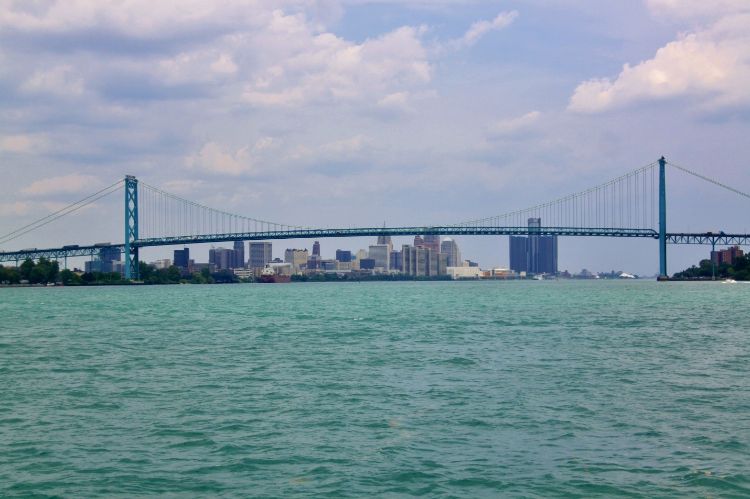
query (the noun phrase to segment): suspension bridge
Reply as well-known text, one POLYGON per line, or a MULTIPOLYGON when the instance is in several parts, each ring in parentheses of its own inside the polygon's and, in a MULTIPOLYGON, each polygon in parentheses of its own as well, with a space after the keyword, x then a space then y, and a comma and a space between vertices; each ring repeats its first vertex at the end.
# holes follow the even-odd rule
POLYGON ((313 228, 282 224, 239 215, 216 209, 188 200, 129 176, 81 200, 0 237, 0 244, 5 244, 37 230, 117 192, 124 191, 124 242, 120 244, 67 245, 48 249, 28 248, 16 251, 0 252, 0 262, 20 262, 28 258, 35 260, 43 257, 54 260, 95 255, 107 248, 123 253, 125 278, 138 279, 139 248, 147 247, 235 241, 338 237, 444 235, 460 236, 543 235, 589 237, 644 238, 658 240, 660 277, 667 277, 667 244, 742 245, 750 244, 750 234, 715 232, 667 232, 666 172, 668 168, 694 177, 746 198, 750 195, 711 178, 662 159, 599 185, 549 202, 500 215, 440 226, 367 227, 351 228, 313 228), (527 219, 540 217, 545 225, 540 227, 528 227, 527 219))

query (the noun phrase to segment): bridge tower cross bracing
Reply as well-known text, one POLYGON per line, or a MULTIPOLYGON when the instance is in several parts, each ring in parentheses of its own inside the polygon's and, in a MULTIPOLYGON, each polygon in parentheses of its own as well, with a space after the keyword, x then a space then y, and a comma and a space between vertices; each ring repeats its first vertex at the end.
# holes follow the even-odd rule
POLYGON ((666 229, 666 161, 663 155, 658 161, 659 165, 659 259, 660 267, 659 274, 660 278, 667 278, 667 252, 666 229))
POLYGON ((125 279, 138 279, 139 275, 139 271, 138 267, 139 263, 138 247, 131 244, 138 239, 138 181, 134 176, 128 175, 125 179, 125 238, 124 253, 125 279))

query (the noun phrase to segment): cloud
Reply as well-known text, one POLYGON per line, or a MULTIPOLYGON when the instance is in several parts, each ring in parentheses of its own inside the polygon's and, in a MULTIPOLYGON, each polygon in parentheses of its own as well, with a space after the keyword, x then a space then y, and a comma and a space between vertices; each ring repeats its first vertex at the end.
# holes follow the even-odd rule
POLYGON ((245 85, 242 97, 250 105, 264 107, 293 107, 311 103, 336 102, 378 101, 388 95, 424 85, 430 82, 432 70, 427 51, 420 40, 425 28, 405 26, 359 43, 354 43, 327 32, 318 33, 299 15, 290 16, 276 11, 268 30, 258 36, 253 44, 264 47, 268 63, 253 72, 251 81, 245 85))
POLYGON ((498 14, 492 21, 484 20, 474 22, 465 33, 462 38, 457 41, 457 45, 467 47, 473 45, 486 34, 490 32, 502 29, 510 25, 518 16, 518 11, 509 11, 498 14))
MULTIPOLYGON (((569 110, 582 113, 595 113, 623 107, 636 102, 692 97, 700 109, 711 111, 750 104, 750 14, 740 14, 728 8, 736 2, 723 2, 731 14, 721 18, 705 28, 682 34, 675 40, 658 49, 653 58, 641 62, 633 66, 626 64, 616 78, 598 78, 585 81, 578 85, 569 102, 569 110)), ((650 2, 659 13, 672 6, 672 2, 662 0, 650 2)), ((696 14, 702 11, 695 2, 686 5, 688 11, 694 6, 696 14)))
POLYGON ((722 17, 728 14, 735 14, 745 12, 750 12, 750 3, 745 0, 713 0, 709 1, 703 0, 645 0, 650 11, 657 16, 669 16, 681 18, 712 19, 722 17))
POLYGON ((81 75, 70 65, 62 65, 47 69, 37 70, 21 87, 23 91, 30 93, 43 93, 54 94, 62 96, 78 96, 84 93, 84 81, 81 75))
POLYGON ((38 137, 26 134, 20 134, 16 135, 9 135, 0 137, 0 151, 4 152, 19 153, 28 153, 38 151, 43 144, 43 141, 38 137))
POLYGON ((0 203, 0 216, 16 216, 25 215, 29 213, 33 208, 33 204, 28 202, 20 201, 8 203, 0 203))
POLYGON ((244 147, 232 152, 227 150, 216 142, 208 142, 195 154, 188 157, 187 162, 188 167, 206 172, 231 175, 235 176, 250 172, 252 169, 252 164, 249 154, 249 148, 244 147))
POLYGON ((61 176, 44 178, 36 181, 20 190, 23 194, 31 196, 42 196, 52 194, 66 194, 84 192, 90 192, 96 189, 100 184, 99 180, 91 175, 77 174, 72 174, 61 176))
POLYGON ((541 112, 537 111, 532 111, 530 112, 518 117, 496 121, 489 126, 489 134, 492 136, 506 136, 513 135, 519 132, 525 131, 533 127, 541 115, 541 112))

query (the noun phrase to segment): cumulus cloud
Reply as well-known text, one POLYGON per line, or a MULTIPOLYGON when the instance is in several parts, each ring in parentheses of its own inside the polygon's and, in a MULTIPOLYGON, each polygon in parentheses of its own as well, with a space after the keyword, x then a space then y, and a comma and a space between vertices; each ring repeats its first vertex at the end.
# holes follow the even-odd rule
POLYGON ((243 99, 254 106, 297 106, 310 102, 377 100, 398 91, 427 84, 431 78, 431 65, 421 39, 424 28, 405 26, 358 44, 326 32, 316 34, 300 15, 290 16, 276 11, 269 30, 261 35, 263 41, 256 41, 257 45, 265 47, 269 64, 255 72, 254 77, 244 88, 243 99))
POLYGON ((744 12, 750 12, 750 3, 745 0, 713 0, 709 1, 703 0, 645 0, 650 11, 659 16, 675 16, 680 18, 711 19, 720 17, 730 14, 734 14, 744 12))
POLYGON ((508 26, 518 17, 518 11, 511 11, 507 12, 502 12, 493 19, 491 20, 483 20, 474 22, 459 41, 459 44, 463 46, 472 46, 482 37, 489 32, 502 29, 508 26))
POLYGON ((520 116, 508 119, 500 120, 493 123, 489 126, 489 134, 492 136, 504 136, 513 135, 520 132, 526 131, 533 127, 541 115, 541 112, 535 110, 520 116))
MULTIPOLYGON (((675 40, 658 49, 654 57, 634 65, 625 64, 621 72, 614 79, 606 78, 592 79, 581 83, 575 90, 570 100, 569 109, 580 113, 594 113, 622 107, 637 101, 670 99, 684 97, 693 97, 701 109, 714 110, 733 106, 750 104, 750 14, 740 13, 748 9, 746 1, 741 7, 739 2, 726 1, 722 4, 725 8, 725 15, 704 28, 682 34, 675 40)), ((676 8, 676 3, 665 0, 651 0, 650 5, 658 12, 663 12, 667 9, 676 8)), ((686 2, 685 9, 698 15, 702 10, 698 2, 686 2)))
POLYGON ((188 167, 206 172, 231 175, 239 175, 250 172, 253 166, 251 160, 248 146, 232 151, 215 142, 207 142, 197 153, 187 157, 187 163, 188 167))
POLYGON ((90 175, 80 174, 70 174, 70 175, 42 178, 21 189, 22 194, 33 196, 41 196, 53 194, 64 194, 84 192, 89 192, 95 189, 100 183, 98 179, 90 175))

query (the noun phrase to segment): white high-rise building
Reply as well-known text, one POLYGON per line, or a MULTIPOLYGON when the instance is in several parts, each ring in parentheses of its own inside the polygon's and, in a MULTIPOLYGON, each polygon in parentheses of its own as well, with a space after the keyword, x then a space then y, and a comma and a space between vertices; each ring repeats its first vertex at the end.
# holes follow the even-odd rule
POLYGON ((453 239, 449 238, 445 238, 442 242, 440 248, 440 253, 447 255, 447 267, 456 267, 460 266, 462 261, 460 251, 457 244, 453 239))

